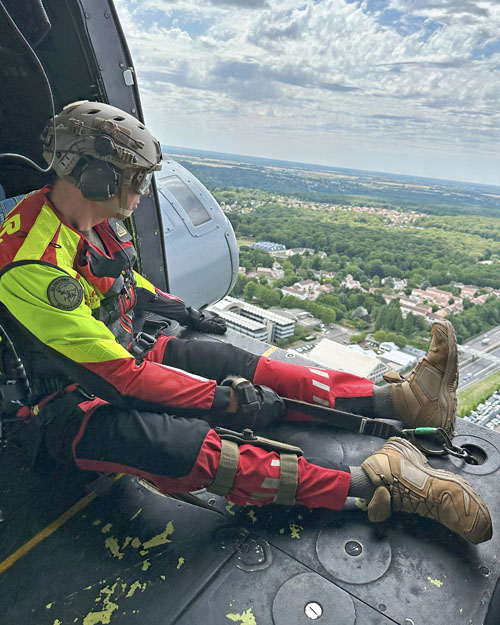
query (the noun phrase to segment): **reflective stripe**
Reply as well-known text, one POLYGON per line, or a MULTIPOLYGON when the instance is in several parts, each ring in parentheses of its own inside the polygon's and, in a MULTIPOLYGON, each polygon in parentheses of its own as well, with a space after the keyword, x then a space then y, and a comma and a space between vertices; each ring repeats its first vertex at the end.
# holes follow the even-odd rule
POLYGON ((312 385, 323 390, 330 391, 330 386, 327 385, 314 379, 312 381, 312 385))
POLYGON ((266 477, 262 483, 260 488, 269 489, 278 489, 280 481, 280 480, 281 479, 277 478, 266 477))
POLYGON ((28 259, 40 259, 59 228, 61 221, 49 207, 45 202, 35 222, 28 233, 23 244, 17 253, 13 260, 15 262, 28 259))
POLYGON ((327 372, 325 371, 309 368, 309 371, 314 374, 318 375, 322 377, 329 378, 329 376, 327 372))
POLYGON ((322 398, 315 396, 313 396, 313 399, 314 403, 330 407, 330 402, 322 398))

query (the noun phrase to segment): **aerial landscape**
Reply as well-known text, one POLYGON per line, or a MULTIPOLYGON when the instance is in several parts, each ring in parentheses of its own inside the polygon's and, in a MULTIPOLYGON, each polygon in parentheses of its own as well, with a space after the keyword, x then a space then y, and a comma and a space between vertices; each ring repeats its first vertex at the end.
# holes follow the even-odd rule
POLYGON ((492 427, 500 425, 500 401, 490 410, 497 398, 494 394, 500 383, 500 269, 500 186, 337 168, 163 146, 167 157, 178 161, 209 187, 234 227, 239 244, 240 264, 238 279, 231 295, 267 310, 302 310, 318 322, 296 323, 293 335, 277 342, 279 346, 307 354, 324 338, 359 347, 375 356, 374 347, 380 352, 380 344, 389 342, 406 352, 418 354, 426 349, 431 321, 447 318, 453 323, 460 346, 459 414, 492 427), (270 243, 282 248, 269 253, 270 243))
POLYGON ((4 87, 0 100, 0 365, 0 593, 3 599, 0 625, 307 625, 498 625, 500 621, 500 173, 500 2, 496 0, 49 0, 0 0, 0 49, 4 87))

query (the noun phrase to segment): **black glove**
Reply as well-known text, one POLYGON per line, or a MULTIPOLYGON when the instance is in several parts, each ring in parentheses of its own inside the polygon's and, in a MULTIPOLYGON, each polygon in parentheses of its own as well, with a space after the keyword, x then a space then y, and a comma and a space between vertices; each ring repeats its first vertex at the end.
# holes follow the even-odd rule
POLYGON ((225 322, 222 318, 214 313, 208 312, 202 312, 196 309, 187 306, 187 318, 185 322, 186 326, 192 329, 207 333, 220 334, 224 334, 227 329, 225 322))
POLYGON ((221 384, 225 386, 231 386, 236 393, 238 398, 238 409, 236 413, 225 413, 223 426, 238 430, 249 428, 258 430, 266 427, 272 423, 280 420, 286 414, 286 406, 284 400, 271 389, 266 386, 254 385, 243 378, 228 377, 221 384))

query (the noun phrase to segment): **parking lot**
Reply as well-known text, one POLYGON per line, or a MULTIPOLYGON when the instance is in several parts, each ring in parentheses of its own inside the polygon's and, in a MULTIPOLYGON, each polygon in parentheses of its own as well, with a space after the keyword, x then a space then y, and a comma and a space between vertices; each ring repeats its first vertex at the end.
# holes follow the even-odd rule
POLYGON ((479 404, 475 410, 465 417, 466 420, 479 424, 496 431, 500 431, 500 391, 495 391, 492 396, 483 403, 479 404))

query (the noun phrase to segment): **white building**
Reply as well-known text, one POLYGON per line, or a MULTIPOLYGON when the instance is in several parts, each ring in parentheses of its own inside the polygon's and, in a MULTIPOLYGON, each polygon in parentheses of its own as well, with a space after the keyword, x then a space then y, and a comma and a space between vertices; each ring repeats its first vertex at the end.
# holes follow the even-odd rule
MULTIPOLYGON (((266 334, 262 339, 259 335, 260 340, 271 341, 278 341, 293 336, 295 328, 295 321, 276 312, 264 309, 228 295, 227 297, 213 305, 209 309, 225 318, 222 313, 230 313, 236 317, 255 322, 266 329, 266 334)), ((240 321, 241 328, 245 327, 244 322, 240 321)), ((252 331, 262 333, 256 327, 252 331)), ((236 326, 231 325, 235 330, 240 331, 236 326)), ((231 323, 236 324, 236 320, 232 319, 231 323)), ((245 330, 244 335, 249 333, 245 330)), ((254 333, 250 335, 257 337, 254 333)))
POLYGON ((328 339, 323 339, 309 354, 310 358, 323 365, 328 368, 353 374, 378 382, 382 379, 383 374, 387 372, 388 368, 378 359, 357 351, 328 339))
POLYGON ((256 321, 230 311, 217 309, 211 306, 208 310, 212 310, 222 317, 226 323, 227 327, 232 329, 240 333, 262 341, 268 341, 268 328, 266 324, 256 321))
POLYGON ((393 349, 391 350, 379 355, 378 357, 389 369, 397 371, 403 371, 416 364, 417 358, 398 349, 393 349))

